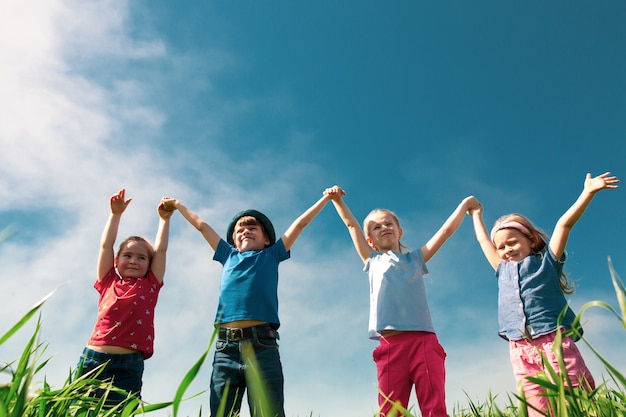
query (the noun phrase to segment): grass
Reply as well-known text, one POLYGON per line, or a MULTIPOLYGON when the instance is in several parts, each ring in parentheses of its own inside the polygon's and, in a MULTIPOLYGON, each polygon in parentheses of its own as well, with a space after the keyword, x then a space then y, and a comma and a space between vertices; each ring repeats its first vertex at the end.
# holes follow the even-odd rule
MULTIPOLYGON (((97 380, 98 369, 80 377, 70 374, 60 388, 53 390, 44 377, 41 386, 35 386, 33 382, 36 375, 41 374, 49 360, 44 357, 47 345, 39 341, 40 321, 38 317, 34 332, 24 348, 20 358, 10 363, 0 365, 0 372, 10 374, 10 382, 0 385, 0 417, 54 417, 69 416, 84 417, 99 416, 126 417, 151 414, 156 411, 171 408, 171 416, 177 417, 188 388, 204 364, 216 335, 212 337, 209 346, 183 378, 172 400, 154 404, 147 404, 131 396, 115 407, 105 407, 107 394, 118 390, 108 382, 97 380), (98 389, 106 393, 100 398, 93 397, 93 392, 98 389)), ((583 338, 584 342, 603 363, 608 373, 608 379, 589 392, 579 388, 572 388, 570 381, 558 377, 559 371, 550 368, 533 380, 544 388, 555 417, 626 417, 626 378, 608 362, 583 338)), ((476 403, 468 399, 468 406, 454 405, 451 416, 459 417, 526 417, 527 413, 523 393, 509 393, 504 406, 497 406, 496 397, 491 395, 481 403, 476 403)), ((602 301, 591 301, 583 306, 577 316, 573 333, 582 319, 583 312, 595 306, 610 311, 626 330, 626 289, 609 258, 608 263, 619 306, 619 311, 602 301)), ((6 342, 27 323, 37 316, 42 305, 52 296, 53 292, 34 305, 27 313, 0 338, 0 346, 6 342)), ((248 355, 250 386, 250 391, 259 392, 262 399, 263 384, 253 355, 248 355)), ((388 417, 417 416, 413 411, 397 406, 388 417)), ((261 400, 259 417, 271 417, 261 400)), ((221 416, 225 417, 228 413, 223 410, 221 416)), ((565 335, 557 334, 557 340, 565 335)), ((188 398, 204 394, 200 392, 188 398)), ((563 369, 562 359, 559 368, 563 369)), ((198 416, 203 415, 200 408, 198 416)))

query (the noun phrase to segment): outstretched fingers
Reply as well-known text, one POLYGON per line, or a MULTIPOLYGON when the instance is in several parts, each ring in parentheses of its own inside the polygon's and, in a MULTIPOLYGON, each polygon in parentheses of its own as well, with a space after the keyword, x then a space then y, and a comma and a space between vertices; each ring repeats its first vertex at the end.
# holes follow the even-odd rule
POLYGON ((123 213, 126 208, 132 199, 125 200, 125 189, 122 189, 116 194, 110 197, 110 205, 112 213, 123 213))
POLYGON ((594 193, 598 191, 606 188, 611 189, 617 189, 620 181, 616 176, 612 176, 610 172, 606 172, 595 177, 592 177, 590 173, 587 174, 584 187, 590 191, 594 193))

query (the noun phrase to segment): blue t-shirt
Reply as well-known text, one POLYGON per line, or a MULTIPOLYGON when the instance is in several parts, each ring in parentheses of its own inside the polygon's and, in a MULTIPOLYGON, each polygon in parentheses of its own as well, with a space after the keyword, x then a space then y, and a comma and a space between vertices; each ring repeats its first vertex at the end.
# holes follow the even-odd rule
POLYGON ((567 308, 566 314, 560 324, 567 329, 571 328, 575 315, 568 305, 560 285, 560 278, 566 257, 565 252, 559 261, 548 247, 539 253, 533 253, 519 262, 501 262, 498 266, 496 273, 499 290, 498 299, 499 333, 501 337, 510 340, 521 340, 527 335, 533 338, 550 333, 557 330, 557 320, 562 311, 567 308))
POLYGON ((387 330, 435 332, 428 305, 423 275, 428 273, 427 268, 420 249, 411 252, 399 254, 391 251, 383 253, 372 252, 363 270, 368 273, 370 285, 370 301, 369 338, 376 340, 380 339, 379 331, 387 330))
POLYGON ((215 324, 241 320, 260 320, 271 324, 275 329, 279 328, 277 286, 278 282, 278 264, 290 257, 290 252, 286 250, 283 242, 280 238, 275 244, 258 251, 248 251, 240 252, 223 240, 220 240, 213 259, 221 263, 223 267, 220 288, 220 295, 215 324))

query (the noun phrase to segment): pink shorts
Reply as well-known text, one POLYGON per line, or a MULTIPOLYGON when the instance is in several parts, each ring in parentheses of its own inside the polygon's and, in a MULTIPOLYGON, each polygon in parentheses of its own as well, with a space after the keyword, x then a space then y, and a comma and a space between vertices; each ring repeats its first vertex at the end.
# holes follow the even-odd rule
POLYGON ((379 405, 381 417, 388 415, 395 402, 407 409, 411 390, 414 386, 422 417, 447 417, 445 398, 445 372, 444 363, 446 354, 439 342, 436 334, 428 332, 408 331, 386 337, 381 337, 380 343, 374 351, 373 358, 377 367, 379 390, 379 405))
MULTIPOLYGON (((526 377, 534 377, 545 369, 542 363, 541 353, 543 353, 548 364, 558 373, 559 369, 558 361, 554 354, 553 347, 556 331, 529 341, 525 339, 512 341, 509 342, 510 350, 510 359, 516 380, 522 387, 528 403, 543 411, 543 415, 528 407, 529 417, 536 416, 544 416, 549 404, 547 398, 542 395, 543 391, 540 386, 529 381, 526 377)), ((562 342, 563 359, 568 377, 573 387, 581 386, 588 390, 595 389, 595 382, 576 345, 570 337, 563 337, 562 342)))

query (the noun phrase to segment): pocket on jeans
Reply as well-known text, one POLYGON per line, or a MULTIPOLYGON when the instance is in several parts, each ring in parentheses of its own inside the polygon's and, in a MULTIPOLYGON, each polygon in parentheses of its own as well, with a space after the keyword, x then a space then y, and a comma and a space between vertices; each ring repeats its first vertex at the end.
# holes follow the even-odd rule
POLYGON ((217 340, 216 343, 215 348, 216 352, 221 352, 225 350, 228 345, 228 342, 224 340, 217 340))
POLYGON ((138 377, 142 377, 144 369, 143 362, 136 362, 138 363, 134 363, 128 364, 126 365, 124 371, 131 375, 138 377))
POLYGON ((256 339, 254 344, 258 347, 260 348, 267 349, 278 349, 278 344, 276 339, 256 339))
POLYGON ((90 358, 81 358, 81 359, 77 365, 77 371, 79 376, 81 376, 91 371, 92 371, 99 366, 103 364, 90 358))

